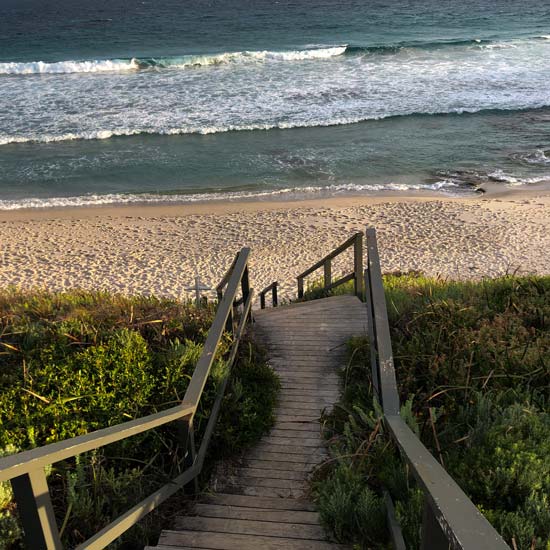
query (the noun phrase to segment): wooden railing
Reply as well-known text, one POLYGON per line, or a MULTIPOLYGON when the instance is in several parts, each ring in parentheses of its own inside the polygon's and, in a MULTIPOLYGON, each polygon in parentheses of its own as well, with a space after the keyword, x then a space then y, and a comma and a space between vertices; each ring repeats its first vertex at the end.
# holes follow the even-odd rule
MULTIPOLYGON (((509 548, 501 537, 448 473, 423 444, 400 416, 400 404, 393 358, 385 297, 378 252, 375 229, 366 229, 368 259, 365 279, 373 386, 383 411, 385 424, 415 476, 425 496, 421 548, 425 550, 446 550, 450 549, 473 550, 503 550, 509 548)), ((401 550, 405 548, 399 527, 394 517, 389 517, 389 525, 396 550, 401 550)), ((391 516, 393 506, 387 506, 391 516)))
POLYGON ((183 422, 184 442, 186 451, 185 470, 174 479, 133 507, 78 547, 82 550, 92 550, 104 548, 177 491, 196 479, 202 469, 208 447, 220 410, 222 401, 241 338, 250 315, 253 293, 249 286, 248 267, 249 248, 243 248, 236 256, 230 268, 217 288, 219 301, 217 311, 189 385, 181 403, 167 410, 70 439, 16 454, 0 459, 0 481, 11 481, 19 516, 23 527, 26 548, 34 550, 57 550, 63 548, 51 500, 45 472, 47 466, 87 451, 93 450, 174 421, 183 422), (220 386, 198 450, 195 449, 193 419, 196 412, 223 334, 227 330, 233 334, 233 342, 227 361, 227 373, 220 386), (243 306, 238 318, 238 306, 243 306), (240 287, 241 297, 236 299, 240 287))
POLYGON ((328 291, 337 287, 349 281, 354 281, 354 293, 362 300, 364 299, 363 278, 363 234, 359 232, 351 237, 321 260, 302 273, 297 277, 298 293, 298 299, 304 298, 304 282, 305 278, 319 269, 323 267, 323 290, 328 291), (333 282, 332 279, 332 260, 353 246, 354 254, 354 268, 352 272, 333 282))
POLYGON ((259 295, 260 299, 260 305, 261 309, 265 309, 266 305, 266 296, 270 291, 271 293, 272 307, 278 307, 278 283, 275 281, 261 291, 259 295))

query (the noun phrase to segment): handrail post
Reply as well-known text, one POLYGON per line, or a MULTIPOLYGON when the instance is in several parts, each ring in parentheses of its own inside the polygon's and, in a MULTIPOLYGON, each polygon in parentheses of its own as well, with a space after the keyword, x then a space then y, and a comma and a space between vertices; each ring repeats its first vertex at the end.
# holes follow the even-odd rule
POLYGON ((277 307, 278 305, 278 291, 277 286, 278 288, 278 283, 276 282, 273 283, 272 292, 272 301, 273 307, 277 307))
POLYGON ((24 531, 25 547, 39 550, 61 550, 62 546, 44 470, 40 468, 31 472, 15 477, 11 481, 19 515, 24 531))
POLYGON ((265 302, 265 294, 261 293, 260 296, 260 307, 261 309, 265 309, 266 305, 265 302))
POLYGON ((354 245, 354 271, 355 275, 354 280, 354 286, 355 294, 361 301, 365 302, 365 295, 363 285, 363 237, 362 233, 358 233, 355 240, 354 245))
POLYGON ((232 334, 234 330, 234 324, 233 320, 234 316, 234 307, 231 307, 230 311, 225 324, 225 331, 232 334))
POLYGON ((382 398, 380 394, 380 389, 377 357, 376 344, 376 328, 374 324, 373 302, 372 295, 372 289, 370 281, 370 275, 368 267, 364 272, 365 282, 365 291, 367 310, 367 322, 369 337, 371 364, 371 372, 373 387, 380 403, 382 403, 382 398))
POLYGON ((304 282, 303 278, 299 277, 297 278, 298 288, 298 299, 302 299, 304 296, 304 282))
MULTIPOLYGON (((249 273, 248 264, 243 273, 241 281, 241 287, 243 306, 247 300, 250 293, 249 273)), ((252 320, 252 314, 250 313, 247 317, 247 322, 252 320)))
POLYGON ((325 289, 329 289, 327 288, 330 287, 332 281, 331 268, 331 259, 327 259, 324 263, 324 285, 325 289))
MULTIPOLYGON (((185 453, 184 462, 184 468, 187 469, 193 466, 196 458, 196 450, 194 433, 193 420, 188 418, 187 425, 184 429, 185 436, 184 443, 184 449, 185 453)), ((184 490, 191 494, 198 494, 199 490, 198 477, 195 477, 192 482, 184 486, 184 490)))
POLYGON ((423 519, 421 533, 421 550, 448 550, 450 546, 449 541, 436 518, 428 498, 425 495, 424 500, 423 519))

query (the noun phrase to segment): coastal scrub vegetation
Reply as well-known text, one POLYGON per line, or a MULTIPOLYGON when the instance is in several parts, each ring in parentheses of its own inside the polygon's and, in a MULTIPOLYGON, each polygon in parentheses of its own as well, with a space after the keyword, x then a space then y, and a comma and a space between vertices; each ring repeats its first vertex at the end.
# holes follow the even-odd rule
MULTIPOLYGON (((153 297, 125 297, 103 293, 76 292, 56 294, 41 292, 24 293, 8 289, 0 293, 0 456, 63 440, 159 411, 178 404, 184 395, 215 312, 213 304, 199 310, 192 305, 153 297)), ((54 506, 65 546, 74 547, 179 473, 184 465, 181 436, 176 422, 53 465, 47 473, 54 506)), ((215 460, 239 451, 255 442, 274 422, 273 412, 278 390, 278 379, 266 362, 261 351, 246 337, 241 343, 237 360, 225 396, 215 434, 209 449, 203 484, 215 460)), ((219 385, 227 370, 225 359, 231 343, 229 335, 225 335, 195 418, 195 433, 199 444, 219 385)), ((21 535, 9 482, 0 485, 0 549, 21 548, 21 535)), ((155 543, 159 528, 175 509, 169 502, 147 517, 112 547, 142 548, 148 540, 155 543)))
MULTIPOLYGON (((416 274, 397 274, 384 277, 395 364, 404 419, 505 539, 513 549, 550 550, 550 277, 507 277, 477 282, 458 282, 426 278, 416 274)), ((324 420, 332 457, 318 473, 315 491, 322 521, 339 541, 352 542, 363 548, 386 548, 385 513, 382 494, 387 489, 393 497, 408 547, 419 548, 423 496, 405 467, 382 422, 382 414, 372 392, 369 345, 367 338, 357 338, 349 342, 350 360, 342 376, 343 392, 341 401, 324 420)))

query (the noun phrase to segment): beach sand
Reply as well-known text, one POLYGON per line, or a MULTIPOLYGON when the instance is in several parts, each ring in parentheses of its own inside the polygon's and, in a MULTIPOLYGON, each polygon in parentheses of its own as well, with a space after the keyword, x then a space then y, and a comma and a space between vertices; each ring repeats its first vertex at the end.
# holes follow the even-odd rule
MULTIPOLYGON (((522 192, 465 199, 424 196, 351 197, 299 202, 213 203, 206 204, 33 211, 0 212, 0 288, 12 285, 22 289, 45 288, 56 291, 77 288, 114 291, 126 294, 152 294, 174 297, 193 297, 185 288, 193 284, 196 270, 206 285, 215 286, 242 245, 251 247, 251 283, 257 291, 275 280, 279 281, 283 298, 296 295, 295 277, 352 234, 371 226, 377 228, 382 268, 384 272, 416 270, 432 275, 463 279, 490 277, 512 272, 550 274, 550 198, 548 194, 522 192)), ((351 252, 333 269, 333 277, 352 268, 351 252)))

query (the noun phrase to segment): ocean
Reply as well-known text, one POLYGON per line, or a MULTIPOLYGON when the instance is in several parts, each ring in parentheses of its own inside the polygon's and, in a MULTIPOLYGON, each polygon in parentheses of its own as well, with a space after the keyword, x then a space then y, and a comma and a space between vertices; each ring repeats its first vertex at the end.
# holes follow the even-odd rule
POLYGON ((88 3, 71 0, 0 0, 0 210, 109 204, 317 198, 337 195, 429 190, 450 195, 478 194, 489 186, 503 189, 550 184, 550 3, 531 0, 317 0, 97 0, 88 3))

